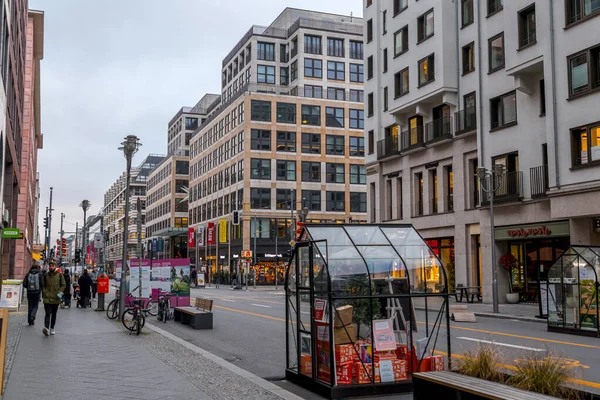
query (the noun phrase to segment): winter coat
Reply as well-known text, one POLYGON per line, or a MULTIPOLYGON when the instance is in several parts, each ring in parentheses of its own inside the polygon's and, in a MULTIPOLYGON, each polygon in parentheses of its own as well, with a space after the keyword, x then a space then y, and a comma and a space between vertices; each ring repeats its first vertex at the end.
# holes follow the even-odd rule
POLYGON ((71 295, 71 275, 69 274, 63 274, 63 276, 65 280, 66 287, 64 293, 64 295, 69 296, 71 295))
POLYGON ((23 283, 23 287, 29 290, 27 291, 28 296, 39 296, 41 295, 41 291, 36 293, 30 292, 28 287, 29 279, 29 275, 35 275, 38 277, 39 281, 39 287, 42 288, 42 274, 39 273, 39 269, 35 268, 31 268, 24 278, 23 283))
POLYGON ((60 304, 61 300, 58 296, 58 293, 64 293, 66 286, 65 280, 62 274, 55 270, 56 271, 49 271, 45 275, 43 279, 42 289, 43 297, 44 304, 60 304))
POLYGON ((87 297, 91 297, 91 288, 93 284, 92 279, 89 275, 82 275, 79 279, 78 284, 79 282, 80 290, 80 297, 82 298, 87 297))

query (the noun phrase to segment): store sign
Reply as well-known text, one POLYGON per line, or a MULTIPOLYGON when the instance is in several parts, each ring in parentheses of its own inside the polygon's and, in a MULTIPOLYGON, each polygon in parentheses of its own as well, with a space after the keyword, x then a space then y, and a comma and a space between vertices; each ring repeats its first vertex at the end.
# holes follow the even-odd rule
POLYGON ((500 227, 495 227, 495 236, 496 240, 516 240, 530 238, 561 237, 569 236, 570 233, 568 221, 562 221, 558 222, 551 222, 540 224, 528 224, 500 227))
POLYGON ((223 219, 222 218, 219 222, 219 242, 222 243, 227 243, 227 220, 223 219))
POLYGON ((199 247, 205 245, 204 241, 205 233, 205 227, 203 226, 201 226, 197 228, 197 234, 196 236, 197 244, 199 247))
POLYGON ((537 228, 519 229, 515 229, 507 230, 508 235, 512 237, 517 237, 540 236, 548 236, 552 234, 552 231, 545 226, 537 228))
POLYGON ((192 226, 192 228, 188 228, 188 248, 194 248, 195 246, 195 230, 192 226))
POLYGON ((2 238, 7 239, 18 239, 23 237, 21 233, 19 228, 4 228, 2 231, 2 238))
POLYGON ((252 251, 244 250, 246 251, 241 251, 241 257, 244 258, 251 259, 252 257, 252 251))
POLYGON ((215 238, 214 236, 215 232, 215 227, 214 223, 210 222, 209 224, 208 222, 207 240, 207 244, 210 245, 214 245, 215 243, 215 238))
POLYGON ((264 258, 274 258, 279 257, 277 258, 282 258, 282 254, 277 254, 265 253, 264 256, 264 258))

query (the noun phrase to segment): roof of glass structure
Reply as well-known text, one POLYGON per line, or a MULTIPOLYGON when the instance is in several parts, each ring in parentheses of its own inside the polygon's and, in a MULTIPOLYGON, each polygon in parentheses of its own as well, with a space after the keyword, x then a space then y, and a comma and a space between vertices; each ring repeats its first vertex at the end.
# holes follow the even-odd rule
POLYGON ((570 273, 569 268, 575 267, 580 268, 585 268, 590 270, 590 274, 586 275, 581 273, 576 276, 585 276, 589 279, 594 278, 597 282, 600 271, 600 246, 593 247, 589 246, 578 246, 574 245, 565 251, 556 261, 549 270, 549 278, 551 279, 563 275, 567 275, 570 273))

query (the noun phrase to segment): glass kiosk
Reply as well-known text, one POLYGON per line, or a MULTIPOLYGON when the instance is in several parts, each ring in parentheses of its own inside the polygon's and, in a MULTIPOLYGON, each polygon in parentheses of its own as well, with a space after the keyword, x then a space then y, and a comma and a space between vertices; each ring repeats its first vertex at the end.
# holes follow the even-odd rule
POLYGON ((286 379, 329 398, 342 398, 408 392, 412 391, 412 372, 418 371, 442 370, 451 366, 451 360, 444 355, 451 354, 450 337, 450 321, 446 273, 439 259, 411 225, 363 225, 349 224, 315 225, 307 224, 292 254, 286 275, 286 379))
POLYGON ((600 272, 600 247, 578 246, 571 246, 552 266, 548 273, 548 282, 546 292, 548 319, 548 331, 568 333, 600 337, 598 289, 600 285, 598 279, 600 272))

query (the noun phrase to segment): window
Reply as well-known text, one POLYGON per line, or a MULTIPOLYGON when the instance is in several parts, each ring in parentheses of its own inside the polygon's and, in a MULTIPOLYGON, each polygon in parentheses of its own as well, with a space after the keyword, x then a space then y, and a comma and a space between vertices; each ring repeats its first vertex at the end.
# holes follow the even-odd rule
POLYGON ((240 132, 238 135, 238 153, 239 153, 243 152, 244 148, 244 132, 240 132))
POLYGON ((322 86, 306 85, 304 87, 304 97, 311 98, 322 98, 322 86))
POLYGON ((388 70, 388 51, 386 47, 383 51, 383 73, 386 73, 388 70))
POLYGON ((352 63, 349 65, 350 69, 350 82, 357 82, 361 83, 364 82, 364 66, 361 64, 352 64, 352 63))
POLYGON ((364 157, 364 137, 349 137, 349 146, 350 156, 364 157))
POLYGON ((306 133, 302 133, 302 153, 316 154, 320 154, 321 150, 320 149, 320 139, 321 135, 319 134, 306 133))
POLYGON ((353 59, 357 59, 362 60, 363 58, 363 42, 356 41, 350 40, 349 43, 350 58, 353 59))
POLYGON ((367 79, 369 80, 373 78, 373 56, 369 56, 367 59, 367 79))
POLYGON ((362 165, 356 165, 352 164, 351 166, 350 164, 350 183, 353 184, 366 184, 366 166, 362 165))
POLYGON ((433 8, 427 12, 419 17, 418 17, 417 21, 418 25, 417 34, 417 39, 419 43, 434 35, 434 15, 433 8))
POLYGON ((501 33, 493 37, 488 40, 489 67, 489 73, 494 72, 504 67, 505 60, 504 57, 504 33, 501 33))
POLYGON ((322 54, 321 45, 321 37, 319 36, 305 35, 304 38, 304 51, 305 53, 314 54, 322 54))
POLYGON ((598 14, 600 11, 600 2, 597 0, 567 0, 566 3, 567 12, 566 17, 566 26, 576 22, 598 14))
MULTIPOLYGON (((276 209, 290 209, 290 204, 292 200, 292 196, 291 189, 276 189, 276 209)), ((274 227, 273 230, 275 229, 274 227)))
POLYGON ((360 192, 350 192, 350 212, 367 212, 367 194, 360 192))
POLYGON ((288 85, 289 83, 289 68, 287 67, 280 67, 280 84, 283 85, 288 85))
POLYGON ((519 31, 519 48, 523 48, 532 44, 536 43, 536 24, 535 3, 530 6, 526 8, 518 13, 519 31))
POLYGON ((367 102, 367 106, 368 116, 373 116, 374 110, 374 97, 373 93, 369 93, 368 95, 367 102))
POLYGON ((296 132, 291 132, 277 131, 277 151, 286 152, 296 152, 296 132))
POLYGON ((341 100, 341 101, 345 100, 345 92, 343 88, 328 87, 327 90, 327 99, 332 100, 341 100))
POLYGON ((291 64, 290 69, 291 81, 293 81, 297 79, 298 77, 298 61, 296 60, 291 64))
POLYGON ((279 181, 296 181, 296 161, 278 160, 276 162, 276 179, 279 181))
POLYGON ((277 123, 289 123, 296 124, 296 104, 290 103, 283 103, 277 102, 277 123))
POLYGON ((573 155, 572 156, 572 163, 574 166, 578 166, 600 161, 600 124, 596 124, 582 127, 571 130, 573 155))
POLYGON ((328 38, 327 40, 328 56, 340 57, 344 57, 344 39, 328 38))
POLYGON ((394 93, 395 99, 406 94, 409 92, 409 71, 408 67, 395 74, 394 85, 394 93))
POLYGON ((384 36, 387 32, 387 10, 384 10, 382 16, 382 33, 384 36))
POLYGON ((544 116, 546 113, 546 109, 545 88, 545 83, 544 79, 543 79, 539 81, 540 101, 540 116, 544 116))
POLYGON ((473 0, 461 0, 461 9, 462 27, 468 26, 474 22, 474 15, 473 0))
POLYGON ((408 24, 394 33, 394 57, 397 57, 402 54, 408 50, 408 24))
POLYGON ((259 159, 251 158, 251 179, 258 179, 271 180, 271 159, 259 159))
POLYGON ((326 107, 326 126, 330 127, 343 128, 344 126, 344 109, 342 108, 326 107))
POLYGON ((240 125, 243 121, 244 123, 244 103, 241 103, 238 107, 238 122, 240 125))
POLYGON ((589 49, 574 55, 568 57, 570 95, 572 96, 590 92, 599 88, 600 88, 600 45, 598 45, 589 49))
POLYGON ((311 211, 321 211, 321 191, 303 190, 302 191, 303 206, 308 208, 311 211))
POLYGON ((328 61, 327 66, 327 79, 330 80, 345 80, 345 63, 343 62, 328 61))
POLYGON ((182 174, 186 175, 189 174, 189 162, 187 161, 181 161, 177 160, 176 163, 176 174, 182 174))
POLYGON ((367 22, 367 43, 370 43, 373 39, 373 23, 372 19, 369 19, 367 22))
POLYGON ((361 90, 350 89, 349 93, 351 102, 358 102, 363 103, 364 101, 364 92, 365 91, 361 90))
POLYGON ((260 60, 271 61, 275 61, 275 45, 272 43, 257 42, 257 59, 260 60))
POLYGON ((502 10, 503 8, 503 0, 487 0, 488 13, 488 17, 502 10))
POLYGON ((500 128, 517 123, 516 91, 513 91, 490 100, 491 114, 491 129, 500 128))
POLYGON ((350 128, 357 129, 364 129, 364 112, 363 110, 355 109, 350 109, 349 112, 349 120, 350 128))
POLYGON ((320 119, 320 106, 302 105, 302 125, 311 125, 318 126, 321 124, 320 119))
POLYGON ((345 212, 345 192, 341 191, 326 191, 326 211, 339 212, 345 212))
POLYGON ((431 55, 419 61, 418 65, 419 71, 419 86, 427 84, 435 79, 434 58, 434 54, 431 55))
POLYGON ((368 132, 368 154, 373 154, 374 152, 374 132, 375 131, 371 130, 369 131, 368 132))
POLYGON ((322 78, 322 61, 316 59, 304 58, 304 77, 322 78))
POLYGON ((258 65, 257 68, 257 81, 258 83, 262 83, 275 84, 275 67, 273 66, 258 65))
POLYGON ((267 151, 271 150, 271 130, 265 130, 251 129, 251 150, 258 150, 267 151))
POLYGON ((393 0, 393 15, 395 16, 404 10, 408 7, 408 0, 393 0))
POLYGON ((474 58, 474 42, 472 42, 462 47, 462 74, 464 75, 471 72, 475 71, 474 58))
POLYGON ((344 136, 332 135, 326 135, 326 154, 335 155, 345 155, 344 142, 344 136))
POLYGON ((302 182, 321 182, 320 169, 321 164, 318 162, 310 162, 302 161, 302 182))
POLYGON ((368 7, 372 5, 372 1, 374 0, 367 0, 366 6, 368 7))
POLYGON ((326 183, 345 183, 345 171, 344 164, 338 163, 326 163, 326 183))
POLYGON ((271 209, 271 188, 251 188, 250 199, 252 209, 271 209))
POLYGON ((388 87, 386 86, 383 91, 383 111, 388 111, 388 87))
POLYGON ((251 100, 251 121, 260 121, 271 122, 271 102, 267 101, 251 100))
POLYGON ((453 170, 452 165, 448 165, 450 166, 445 167, 445 182, 447 199, 446 204, 446 211, 449 212, 454 210, 453 191, 454 187, 453 176, 453 170))

